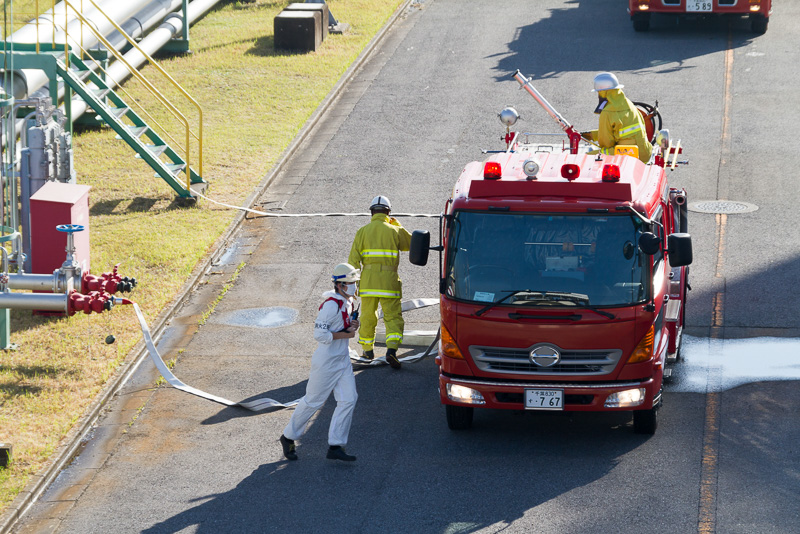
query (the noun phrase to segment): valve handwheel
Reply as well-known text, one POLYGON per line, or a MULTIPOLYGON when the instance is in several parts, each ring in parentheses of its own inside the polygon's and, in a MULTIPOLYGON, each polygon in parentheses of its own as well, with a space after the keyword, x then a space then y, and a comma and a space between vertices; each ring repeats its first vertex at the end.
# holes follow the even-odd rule
POLYGON ((82 225, 72 224, 64 224, 56 226, 57 231, 68 233, 73 233, 82 231, 86 228, 82 225))

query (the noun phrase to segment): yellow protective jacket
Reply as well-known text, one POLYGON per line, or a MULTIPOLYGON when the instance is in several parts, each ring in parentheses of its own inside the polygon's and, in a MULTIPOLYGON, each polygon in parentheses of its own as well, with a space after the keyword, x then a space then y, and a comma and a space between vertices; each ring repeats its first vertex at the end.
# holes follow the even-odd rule
POLYGON ((397 220, 382 213, 376 213, 371 217, 371 222, 361 228, 357 232, 349 255, 348 262, 355 267, 361 267, 362 271, 359 287, 359 297, 402 298, 402 286, 397 271, 401 251, 409 251, 411 235, 397 220))
POLYGON ((637 145, 640 160, 647 163, 652 155, 652 146, 646 136, 646 130, 642 116, 635 106, 624 94, 620 88, 600 92, 600 96, 604 96, 609 100, 599 116, 599 129, 590 132, 591 138, 599 144, 601 148, 600 153, 613 155, 615 145, 637 145))

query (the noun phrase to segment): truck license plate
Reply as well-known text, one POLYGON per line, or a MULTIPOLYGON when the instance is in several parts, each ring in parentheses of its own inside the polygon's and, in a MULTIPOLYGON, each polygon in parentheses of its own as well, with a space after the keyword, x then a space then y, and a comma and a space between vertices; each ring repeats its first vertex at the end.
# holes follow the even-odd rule
POLYGON ((687 0, 686 5, 686 12, 712 12, 712 1, 687 0))
POLYGON ((539 389, 525 389, 525 408, 535 410, 563 410, 563 390, 539 389))

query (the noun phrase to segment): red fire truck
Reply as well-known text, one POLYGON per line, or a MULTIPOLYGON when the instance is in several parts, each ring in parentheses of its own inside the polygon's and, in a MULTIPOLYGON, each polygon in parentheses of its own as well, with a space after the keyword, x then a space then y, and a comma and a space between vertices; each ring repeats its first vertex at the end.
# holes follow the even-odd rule
POLYGON ((770 15, 772 11, 772 0, 633 0, 629 0, 628 10, 635 30, 640 32, 649 31, 651 14, 656 13, 684 16, 709 16, 718 15, 749 16, 752 32, 760 34, 766 33, 770 15))
POLYGON ((632 411, 634 431, 651 435, 656 430, 666 364, 678 358, 692 250, 687 227, 686 192, 669 186, 666 170, 675 167, 681 147, 666 140, 667 130, 661 132, 651 160, 646 164, 631 155, 594 155, 581 152, 581 135, 559 115, 518 70, 514 77, 566 131, 570 146, 551 151, 510 130, 518 114, 508 107, 499 116, 507 127, 506 149, 492 153, 485 161, 467 163, 446 203, 440 227, 440 246, 430 247, 430 233, 417 230, 412 236, 410 259, 413 264, 426 265, 430 249, 440 251, 441 334, 438 356, 440 394, 451 430, 470 428, 475 408, 569 411, 632 411))

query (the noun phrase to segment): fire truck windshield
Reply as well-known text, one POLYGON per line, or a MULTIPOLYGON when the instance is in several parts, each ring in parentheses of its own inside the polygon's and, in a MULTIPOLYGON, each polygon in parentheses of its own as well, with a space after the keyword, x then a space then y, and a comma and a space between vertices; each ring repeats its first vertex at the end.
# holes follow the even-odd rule
POLYGON ((502 305, 527 306, 623 306, 643 302, 647 297, 648 285, 646 280, 650 258, 640 252, 637 245, 643 223, 629 215, 497 213, 458 211, 454 216, 448 235, 446 273, 446 293, 449 297, 465 301, 488 304, 503 299, 502 305), (524 292, 509 297, 509 292, 524 288, 528 292, 574 294, 573 299, 527 299, 524 292))

